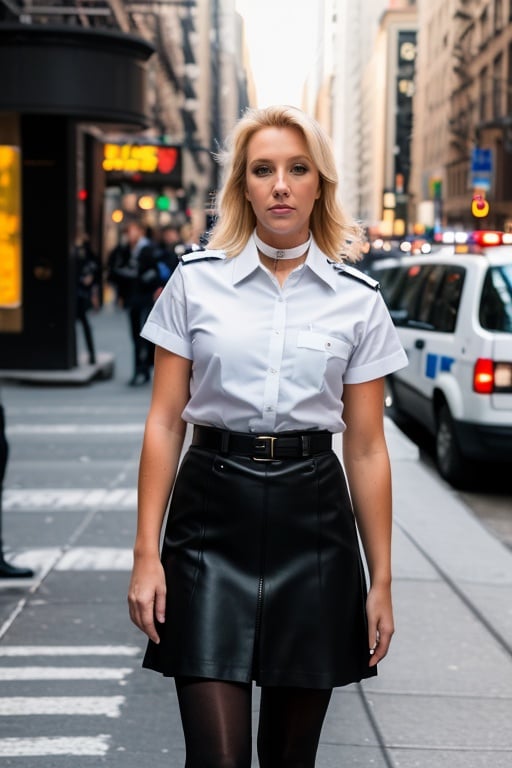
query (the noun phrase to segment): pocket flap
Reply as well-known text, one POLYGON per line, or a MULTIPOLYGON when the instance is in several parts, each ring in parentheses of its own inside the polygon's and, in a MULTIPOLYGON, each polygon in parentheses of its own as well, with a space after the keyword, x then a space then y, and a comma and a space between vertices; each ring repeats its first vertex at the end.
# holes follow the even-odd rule
POLYGON ((350 345, 341 340, 325 334, 311 331, 300 331, 298 335, 297 346, 299 347, 322 351, 333 356, 348 359, 350 352, 350 345))

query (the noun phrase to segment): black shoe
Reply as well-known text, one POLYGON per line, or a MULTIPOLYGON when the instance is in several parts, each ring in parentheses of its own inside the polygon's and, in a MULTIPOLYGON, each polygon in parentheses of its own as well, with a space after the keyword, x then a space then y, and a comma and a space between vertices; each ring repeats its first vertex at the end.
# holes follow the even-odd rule
POLYGON ((7 578, 7 579, 12 578, 34 578, 34 571, 28 568, 18 567, 8 563, 2 559, 0 561, 0 579, 7 578))

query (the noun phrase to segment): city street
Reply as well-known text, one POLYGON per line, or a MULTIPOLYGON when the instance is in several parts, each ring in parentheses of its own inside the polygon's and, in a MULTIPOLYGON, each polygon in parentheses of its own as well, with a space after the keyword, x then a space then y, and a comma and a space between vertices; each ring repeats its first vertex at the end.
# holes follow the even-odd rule
MULTIPOLYGON (((126 600, 135 523, 137 465, 151 386, 129 387, 131 352, 127 320, 122 311, 109 305, 91 319, 99 350, 114 356, 113 376, 84 385, 6 381, 2 386, 10 451, 4 494, 4 534, 7 560, 36 570, 33 581, 0 581, 0 759, 3 765, 30 768, 87 768, 102 765, 112 768, 180 768, 185 761, 173 681, 140 668, 145 639, 129 620, 126 600)), ((394 475, 394 593, 397 630, 389 657, 380 665, 378 678, 335 691, 322 736, 317 765, 321 768, 361 767, 392 768, 509 768, 512 763, 512 734, 510 724, 512 696, 512 552, 431 468, 421 463, 418 450, 389 419, 385 419, 394 475)), ((258 690, 254 691, 254 720, 256 725, 258 690)))

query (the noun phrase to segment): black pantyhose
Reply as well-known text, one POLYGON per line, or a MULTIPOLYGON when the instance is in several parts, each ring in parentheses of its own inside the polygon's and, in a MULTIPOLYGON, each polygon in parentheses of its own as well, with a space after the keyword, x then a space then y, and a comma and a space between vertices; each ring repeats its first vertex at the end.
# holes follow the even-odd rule
MULTIPOLYGON (((193 678, 177 678, 176 685, 186 747, 186 757, 185 768, 250 768, 252 747, 251 718, 252 685, 193 678)), ((332 691, 291 688, 262 688, 257 743, 260 768, 314 768, 320 734, 332 691)))
POLYGON ((261 688, 260 715, 257 742, 260 768, 314 768, 317 750, 322 727, 332 691, 321 689, 287 688, 261 688))
POLYGON ((176 678, 176 686, 186 747, 186 757, 185 768, 251 768, 251 685, 194 678, 176 678))

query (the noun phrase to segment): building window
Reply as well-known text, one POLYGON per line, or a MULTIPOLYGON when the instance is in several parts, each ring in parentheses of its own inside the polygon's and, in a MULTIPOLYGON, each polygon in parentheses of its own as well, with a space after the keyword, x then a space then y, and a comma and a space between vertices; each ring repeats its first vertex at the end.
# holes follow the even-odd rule
POLYGON ((495 0, 494 9, 494 28, 496 34, 503 28, 503 4, 502 0, 495 0))
POLYGON ((489 16, 488 7, 486 7, 482 13, 480 17, 480 47, 482 48, 486 46, 490 37, 490 31, 489 16))
MULTIPOLYGON (((512 80, 512 42, 508 47, 508 71, 506 87, 507 87, 507 114, 512 114, 512 86, 511 88, 512 80)), ((511 8, 512 10, 512 3, 511 8)))
POLYGON ((501 53, 494 59, 493 66, 493 73, 492 94, 493 104, 492 108, 493 112, 493 118, 498 118, 502 116, 502 94, 506 83, 503 77, 503 56, 501 53))
POLYGON ((480 121, 484 122, 487 118, 487 108, 488 98, 487 87, 488 71, 486 67, 481 70, 479 78, 479 117, 480 121))

